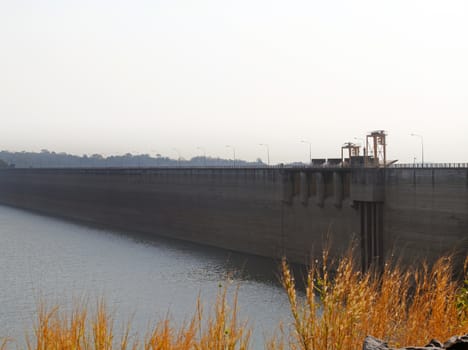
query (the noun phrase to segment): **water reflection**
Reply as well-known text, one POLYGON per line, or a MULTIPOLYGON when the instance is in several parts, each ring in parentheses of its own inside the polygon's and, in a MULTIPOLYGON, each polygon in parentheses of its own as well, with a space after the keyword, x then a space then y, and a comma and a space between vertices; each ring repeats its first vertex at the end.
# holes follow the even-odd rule
POLYGON ((239 300, 241 317, 248 318, 255 331, 253 340, 256 348, 263 348, 263 333, 273 333, 281 319, 285 320, 288 316, 287 299, 278 282, 278 261, 162 238, 150 238, 146 236, 93 228, 6 207, 0 207, 0 332, 0 336, 10 336, 21 340, 25 330, 31 328, 38 300, 42 299, 63 305, 71 305, 73 299, 85 297, 92 301, 104 295, 110 309, 116 311, 116 317, 124 322, 131 318, 133 326, 142 334, 147 330, 149 322, 163 318, 169 311, 174 322, 180 322, 193 314, 198 295, 205 304, 211 304, 214 300, 220 284, 231 283, 239 288, 239 300))

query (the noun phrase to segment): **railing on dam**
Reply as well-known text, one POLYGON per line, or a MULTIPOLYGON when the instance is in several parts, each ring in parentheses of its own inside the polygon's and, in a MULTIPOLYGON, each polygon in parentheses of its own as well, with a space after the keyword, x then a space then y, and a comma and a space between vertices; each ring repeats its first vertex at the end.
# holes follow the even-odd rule
MULTIPOLYGON (((356 169, 385 168, 382 166, 378 167, 370 166, 366 166, 363 164, 358 164, 330 163, 326 162, 321 164, 288 164, 260 165, 256 166, 248 165, 216 165, 212 166, 208 165, 174 166, 93 166, 86 167, 78 166, 50 167, 20 167, 0 168, 0 171, 17 170, 31 170, 54 171, 60 170, 63 171, 94 171, 112 170, 135 171, 142 171, 159 169, 164 170, 212 170, 234 169, 255 170, 278 169, 294 170, 295 169, 301 170, 314 169, 314 170, 321 169, 328 170, 349 169, 347 170, 356 169)), ((435 168, 468 168, 468 162, 464 163, 405 163, 388 165, 386 168, 418 168, 430 169, 435 168)))
POLYGON ((394 164, 389 167, 390 168, 442 168, 468 168, 468 163, 427 163, 423 164, 419 163, 409 163, 405 164, 394 164))

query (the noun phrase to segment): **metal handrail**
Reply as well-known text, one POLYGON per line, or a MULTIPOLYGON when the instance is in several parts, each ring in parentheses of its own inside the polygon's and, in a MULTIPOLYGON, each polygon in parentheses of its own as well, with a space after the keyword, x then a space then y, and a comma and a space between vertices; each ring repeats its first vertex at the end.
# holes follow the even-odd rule
MULTIPOLYGON (((367 167, 363 164, 352 164, 354 165, 340 163, 336 164, 322 163, 324 164, 297 164, 291 165, 285 164, 263 165, 257 166, 249 164, 243 165, 209 165, 205 166, 199 165, 163 166, 85 166, 61 167, 27 167, 5 168, 0 168, 0 170, 22 170, 26 169, 33 170, 141 170, 164 169, 343 169, 366 168, 377 168, 375 167, 367 167)), ((425 169, 444 168, 464 169, 468 168, 468 162, 464 163, 412 163, 392 164, 387 166, 388 169, 397 168, 425 169)), ((379 167, 380 169, 384 169, 386 167, 379 167)))
POLYGON ((435 168, 468 168, 468 163, 427 163, 423 164, 419 163, 409 163, 405 164, 394 164, 388 167, 391 168, 428 168, 426 169, 435 168))

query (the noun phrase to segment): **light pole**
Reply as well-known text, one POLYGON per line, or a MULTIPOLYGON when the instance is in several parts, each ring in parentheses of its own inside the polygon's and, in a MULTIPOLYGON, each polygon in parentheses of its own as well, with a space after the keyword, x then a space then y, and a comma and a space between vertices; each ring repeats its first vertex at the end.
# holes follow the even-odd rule
POLYGON ((306 140, 301 140, 301 143, 305 143, 309 145, 309 165, 311 161, 311 142, 310 142, 306 140))
POLYGON ((267 151, 267 165, 270 166, 270 160, 269 149, 269 145, 267 144, 259 144, 259 146, 265 146, 267 151))
POLYGON ((180 152, 175 148, 172 149, 177 153, 178 156, 177 163, 180 168, 180 163, 181 157, 180 152))
POLYGON ((235 147, 234 147, 230 145, 226 145, 227 148, 232 148, 233 152, 233 160, 234 168, 236 164, 236 160, 235 147))
POLYGON ((361 141, 362 144, 364 144, 364 139, 363 138, 353 137, 353 139, 361 141))
POLYGON ((204 167, 206 167, 206 153, 205 149, 201 147, 197 147, 197 149, 201 150, 203 152, 204 158, 204 167))
POLYGON ((151 149, 150 152, 149 159, 151 166, 155 166, 153 165, 154 163, 156 167, 158 163, 158 154, 157 150, 153 149, 151 149), (155 161, 153 164, 152 159, 153 159, 151 155, 152 154, 156 155, 155 156, 155 161))
POLYGON ((424 147, 423 136, 421 135, 416 134, 412 133, 411 135, 410 133, 410 136, 419 137, 421 140, 421 157, 422 167, 424 167, 424 147))
POLYGON ((132 151, 132 157, 138 158, 136 160, 136 166, 139 167, 141 166, 141 162, 140 158, 137 153, 139 153, 135 150, 132 151), (133 156, 133 154, 134 154, 136 155, 133 156))
POLYGON ((363 154, 365 157, 366 153, 366 149, 365 140, 362 138, 354 137, 354 139, 359 141, 361 142, 361 146, 363 149, 363 154))

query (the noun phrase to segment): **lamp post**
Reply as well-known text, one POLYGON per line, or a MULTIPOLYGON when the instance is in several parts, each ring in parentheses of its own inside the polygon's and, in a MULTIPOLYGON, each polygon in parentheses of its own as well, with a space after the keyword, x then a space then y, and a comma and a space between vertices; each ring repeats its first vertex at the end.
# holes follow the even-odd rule
POLYGON ((157 150, 153 149, 150 150, 150 156, 149 154, 150 161, 149 159, 151 166, 155 166, 152 164, 156 164, 157 167, 157 165, 158 154, 157 150), (154 154, 155 156, 155 163, 152 162, 152 158, 153 159, 151 155, 154 154))
POLYGON ((204 167, 206 167, 206 153, 205 149, 201 147, 197 147, 197 149, 201 150, 203 152, 204 158, 204 167))
POLYGON ((233 160, 234 168, 236 164, 236 160, 235 147, 234 147, 230 145, 226 145, 227 148, 232 148, 233 152, 233 160))
POLYGON ((270 166, 270 160, 269 149, 269 145, 267 144, 259 144, 259 146, 265 146, 267 151, 267 165, 270 166))
POLYGON ((364 142, 364 139, 363 138, 353 137, 353 139, 358 140, 362 142, 364 142))
POLYGON ((421 159, 422 167, 424 167, 424 147, 423 136, 421 135, 412 133, 411 135, 410 133, 410 136, 419 137, 421 141, 421 159))
POLYGON ((354 137, 354 139, 359 141, 361 142, 361 146, 363 149, 363 156, 367 155, 366 154, 366 147, 365 140, 362 138, 354 137))
POLYGON ((175 148, 172 149, 177 153, 178 156, 177 163, 180 168, 180 163, 181 157, 180 152, 175 148))
POLYGON ((301 140, 301 143, 305 143, 309 145, 309 165, 311 161, 311 142, 310 142, 306 140, 301 140))
POLYGON ((141 167, 141 160, 138 154, 136 153, 139 153, 135 150, 130 151, 132 152, 132 158, 135 157, 133 158, 137 158, 136 165, 134 166, 141 167))

